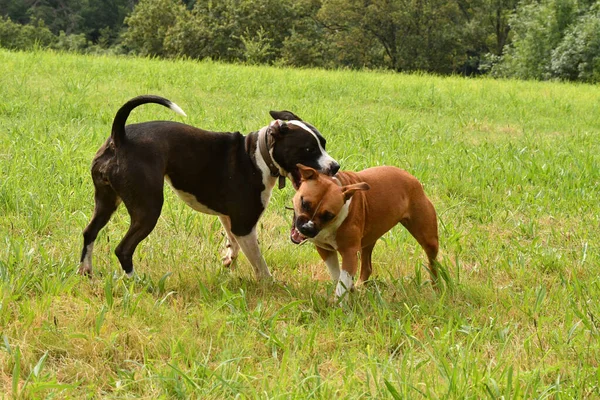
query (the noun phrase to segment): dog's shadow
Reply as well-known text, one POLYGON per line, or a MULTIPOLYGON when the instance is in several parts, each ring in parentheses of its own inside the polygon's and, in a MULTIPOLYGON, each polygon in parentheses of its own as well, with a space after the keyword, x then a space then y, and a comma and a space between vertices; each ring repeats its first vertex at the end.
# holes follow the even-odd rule
POLYGON ((445 284, 441 290, 435 290, 429 281, 418 275, 411 275, 398 278, 387 275, 374 275, 369 281, 362 283, 339 299, 335 297, 335 284, 330 281, 314 280, 310 276, 286 278, 277 277, 272 281, 257 281, 250 272, 221 267, 204 271, 187 269, 164 272, 144 272, 136 274, 133 278, 126 278, 117 271, 99 271, 94 280, 98 290, 112 285, 115 299, 133 294, 142 297, 160 307, 207 307, 219 312, 229 313, 229 318, 233 316, 266 315, 284 314, 299 324, 313 323, 323 318, 329 318, 337 314, 341 317, 350 315, 377 316, 384 318, 402 318, 416 308, 422 312, 436 314, 440 307, 447 307, 449 297, 463 297, 456 290, 448 291, 445 284), (117 287, 126 288, 121 291, 117 287))

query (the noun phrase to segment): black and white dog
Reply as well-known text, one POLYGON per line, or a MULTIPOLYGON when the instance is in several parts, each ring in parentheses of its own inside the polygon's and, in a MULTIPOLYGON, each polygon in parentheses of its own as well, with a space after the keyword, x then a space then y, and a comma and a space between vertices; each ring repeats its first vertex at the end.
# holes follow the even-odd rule
POLYGON ((79 274, 91 275, 93 245, 99 231, 105 226, 120 203, 124 202, 131 219, 129 230, 117 247, 115 252, 127 276, 133 276, 133 254, 137 246, 154 228, 160 215, 163 203, 163 181, 167 180, 181 199, 195 210, 218 216, 227 233, 228 241, 224 264, 230 265, 241 249, 249 260, 258 279, 270 278, 271 274, 258 246, 256 226, 268 203, 273 188, 278 178, 281 188, 288 177, 297 189, 301 180, 297 164, 309 166, 329 175, 334 175, 340 166, 325 150, 325 140, 316 128, 287 111, 270 111, 275 120, 268 126, 244 136, 238 132, 232 133, 210 132, 176 122, 154 121, 124 126, 129 114, 135 107, 148 103, 160 104, 180 114, 186 115, 177 105, 162 97, 148 95, 136 97, 124 104, 117 113, 113 122, 111 135, 94 157, 91 170, 95 191, 95 207, 92 219, 83 232, 84 240, 79 274))

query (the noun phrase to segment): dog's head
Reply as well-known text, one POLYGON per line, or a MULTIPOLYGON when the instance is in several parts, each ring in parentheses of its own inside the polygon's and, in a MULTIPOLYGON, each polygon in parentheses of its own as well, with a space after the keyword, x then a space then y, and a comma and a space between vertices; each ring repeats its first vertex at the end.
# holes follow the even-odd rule
POLYGON ((319 173, 315 169, 301 165, 297 165, 301 178, 301 182, 297 191, 293 198, 294 218, 290 237, 293 242, 298 244, 307 238, 313 238, 323 231, 330 229, 337 229, 348 213, 349 201, 357 191, 366 190, 370 188, 368 184, 364 182, 341 186, 331 177, 319 173))
POLYGON ((267 129, 267 133, 272 139, 272 158, 280 169, 292 182, 296 190, 300 184, 301 176, 296 164, 302 164, 332 177, 340 168, 339 163, 326 152, 326 140, 316 128, 291 112, 287 111, 271 111, 270 115, 275 119, 267 129))

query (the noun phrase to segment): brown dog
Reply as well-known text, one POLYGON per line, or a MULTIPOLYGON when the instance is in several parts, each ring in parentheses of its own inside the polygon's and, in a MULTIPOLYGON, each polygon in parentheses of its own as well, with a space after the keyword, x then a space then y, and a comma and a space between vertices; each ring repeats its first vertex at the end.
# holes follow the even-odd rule
POLYGON ((358 253, 361 252, 361 268, 360 281, 366 281, 372 273, 371 255, 377 240, 398 223, 402 223, 425 251, 429 261, 429 272, 433 282, 437 281, 436 257, 438 252, 438 234, 436 213, 432 204, 426 196, 422 186, 418 180, 407 172, 398 168, 387 166, 370 168, 359 172, 341 171, 333 178, 319 173, 312 168, 298 165, 301 175, 301 184, 293 199, 295 216, 290 239, 295 243, 299 243, 306 239, 314 243, 321 257, 325 262, 333 280, 338 282, 335 294, 338 298, 353 287, 353 279, 357 271, 358 263, 358 253), (340 253, 342 258, 342 270, 340 270, 336 251, 340 253))

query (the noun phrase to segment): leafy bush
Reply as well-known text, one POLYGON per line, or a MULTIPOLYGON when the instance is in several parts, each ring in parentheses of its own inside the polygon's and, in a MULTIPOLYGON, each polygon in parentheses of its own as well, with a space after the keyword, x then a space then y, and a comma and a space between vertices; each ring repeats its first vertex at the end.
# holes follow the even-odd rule
POLYGON ((513 43, 506 50, 499 64, 495 66, 494 71, 497 75, 517 77, 524 79, 548 79, 549 65, 552 50, 560 39, 556 26, 556 19, 551 5, 547 3, 533 3, 522 6, 510 21, 513 34, 513 43))
POLYGON ((322 67, 326 66, 325 62, 327 50, 321 41, 316 38, 306 35, 295 30, 284 40, 280 59, 278 60, 280 64, 297 67, 303 67, 307 66, 316 67, 322 67))
POLYGON ((165 41, 171 30, 176 26, 178 21, 184 21, 190 17, 189 12, 180 0, 141 0, 134 9, 131 15, 125 19, 125 24, 129 27, 123 36, 123 45, 129 48, 136 53, 145 56, 149 55, 154 56, 164 56, 168 55, 165 45, 165 41))
POLYGON ((10 18, 6 18, 0 17, 0 47, 16 50, 26 50, 31 49, 37 46, 43 47, 47 47, 55 42, 56 38, 44 24, 42 21, 37 20, 32 23, 27 25, 23 25, 12 22, 10 18))
POLYGON ((552 53, 552 57, 551 68, 554 75, 560 78, 570 80, 580 80, 588 82, 600 82, 600 5, 596 5, 591 13, 581 17, 568 31, 560 43, 552 53))
POLYGON ((245 34, 240 37, 244 47, 244 57, 247 62, 251 64, 259 64, 268 62, 273 53, 272 43, 272 39, 270 39, 262 26, 255 34, 250 33, 247 29, 245 34))
POLYGON ((193 58, 201 59, 206 57, 210 57, 210 45, 212 38, 212 34, 201 21, 195 13, 186 13, 186 17, 177 19, 174 26, 170 27, 167 34, 164 39, 164 51, 167 56, 185 56, 193 58))
POLYGON ((68 51, 75 52, 83 52, 91 45, 86 38, 86 34, 74 34, 68 35, 63 31, 61 31, 58 36, 57 40, 52 47, 58 50, 68 51))
POLYGON ((510 21, 513 33, 513 41, 505 50, 500 61, 492 68, 492 72, 496 75, 526 79, 551 79, 555 78, 595 82, 600 79, 600 18, 598 5, 592 6, 584 1, 570 0, 545 0, 541 2, 522 5, 510 21))

